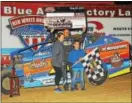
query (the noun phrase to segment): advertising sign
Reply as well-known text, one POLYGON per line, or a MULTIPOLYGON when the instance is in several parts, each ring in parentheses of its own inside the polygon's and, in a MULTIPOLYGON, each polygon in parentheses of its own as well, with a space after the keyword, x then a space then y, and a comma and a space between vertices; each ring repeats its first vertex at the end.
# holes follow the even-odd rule
POLYGON ((68 28, 69 29, 82 29, 83 26, 86 26, 86 17, 84 7, 49 7, 45 8, 45 14, 46 18, 45 22, 49 28, 62 29, 68 28))

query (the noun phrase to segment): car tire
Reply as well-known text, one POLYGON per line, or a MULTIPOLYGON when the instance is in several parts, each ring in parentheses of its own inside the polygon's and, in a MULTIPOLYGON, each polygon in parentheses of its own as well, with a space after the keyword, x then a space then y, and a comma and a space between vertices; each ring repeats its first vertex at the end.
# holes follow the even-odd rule
POLYGON ((96 86, 103 84, 107 78, 107 71, 105 69, 104 74, 104 76, 96 80, 95 80, 91 78, 89 78, 89 82, 93 85, 96 86))
POLYGON ((1 75, 2 73, 1 78, 1 92, 4 94, 9 94, 10 84, 9 78, 11 74, 12 73, 8 70, 2 70, 1 75))

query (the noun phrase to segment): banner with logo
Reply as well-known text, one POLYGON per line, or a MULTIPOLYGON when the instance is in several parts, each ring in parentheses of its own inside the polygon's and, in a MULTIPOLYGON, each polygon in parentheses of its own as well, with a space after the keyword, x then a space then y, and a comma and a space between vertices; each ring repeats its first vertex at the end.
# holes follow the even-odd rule
POLYGON ((75 29, 82 29, 83 26, 86 26, 86 20, 84 7, 48 7, 44 9, 45 13, 45 17, 46 17, 44 20, 44 22, 48 28, 53 29, 51 28, 58 29, 65 29, 65 28, 77 30, 75 29))

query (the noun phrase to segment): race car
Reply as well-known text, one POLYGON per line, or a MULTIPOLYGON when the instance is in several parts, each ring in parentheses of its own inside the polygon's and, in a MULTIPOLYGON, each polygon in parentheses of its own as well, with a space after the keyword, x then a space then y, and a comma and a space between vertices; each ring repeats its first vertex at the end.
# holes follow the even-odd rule
POLYGON ((103 65, 105 65, 104 69, 107 71, 108 78, 116 77, 116 76, 128 73, 130 72, 131 63, 130 54, 130 46, 129 42, 121 40, 117 38, 115 38, 111 36, 102 36, 93 43, 94 42, 89 41, 89 39, 85 39, 88 40, 84 42, 88 42, 85 45, 85 49, 87 53, 88 53, 96 47, 100 48, 99 49, 100 55, 100 57, 103 63, 103 65))
MULTIPOLYGON (((54 80, 55 76, 54 74, 55 72, 52 66, 51 62, 51 58, 52 54, 51 55, 52 44, 54 43, 50 42, 45 42, 45 41, 36 45, 32 45, 24 48, 13 51, 10 55, 12 60, 14 57, 15 67, 16 74, 19 78, 21 86, 24 86, 26 88, 33 87, 46 86, 53 85, 55 84, 54 80), (40 49, 36 52, 37 51, 32 52, 30 49, 36 46, 40 46, 38 45, 44 45, 44 47, 40 49)), ((9 82, 6 80, 10 78, 12 67, 14 66, 10 65, 9 64, 8 68, 4 69, 2 75, 2 93, 7 94, 9 94, 9 87, 4 86, 7 84, 7 81, 9 86, 9 82)), ((70 78, 70 74, 71 73, 67 73, 67 77, 68 77, 67 81, 69 84, 71 80, 70 78)), ((60 84, 63 84, 63 77, 62 79, 60 84)), ((68 72, 68 70, 66 71, 68 72)))

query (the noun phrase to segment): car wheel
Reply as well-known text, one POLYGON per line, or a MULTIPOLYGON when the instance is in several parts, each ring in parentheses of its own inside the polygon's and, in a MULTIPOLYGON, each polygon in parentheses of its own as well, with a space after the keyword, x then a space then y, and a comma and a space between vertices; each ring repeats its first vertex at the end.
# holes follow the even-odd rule
POLYGON ((9 94, 10 84, 9 78, 11 73, 9 70, 2 70, 2 71, 1 75, 2 73, 1 78, 1 92, 4 94, 9 94))
POLYGON ((107 71, 105 69, 104 74, 104 76, 96 79, 89 78, 89 82, 93 85, 97 86, 103 84, 107 78, 107 71))

